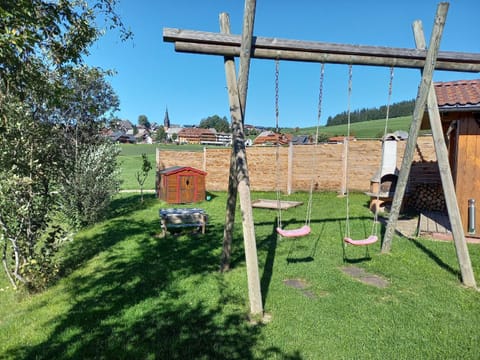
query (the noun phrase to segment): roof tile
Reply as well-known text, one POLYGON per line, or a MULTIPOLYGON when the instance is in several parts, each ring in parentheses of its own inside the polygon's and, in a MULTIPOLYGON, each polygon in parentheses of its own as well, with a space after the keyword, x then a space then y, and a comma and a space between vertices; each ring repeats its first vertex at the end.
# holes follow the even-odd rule
POLYGON ((448 106, 457 106, 480 105, 480 78, 475 80, 462 80, 446 82, 438 82, 434 83, 435 90, 439 107, 448 106))

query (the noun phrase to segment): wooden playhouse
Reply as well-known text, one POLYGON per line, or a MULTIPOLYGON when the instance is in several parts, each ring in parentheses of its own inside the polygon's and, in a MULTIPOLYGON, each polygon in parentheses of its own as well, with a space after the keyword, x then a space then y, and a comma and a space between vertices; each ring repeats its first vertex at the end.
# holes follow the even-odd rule
MULTIPOLYGON (((480 237, 480 115, 480 79, 475 80, 465 80, 435 83, 434 86, 446 141, 448 146, 450 166, 455 187, 455 191, 464 230, 467 235, 480 237), (469 216, 468 205, 470 199, 475 199, 477 208, 475 214, 476 233, 469 232, 469 216)), ((423 122, 422 128, 429 128, 428 120, 423 122)))
POLYGON ((171 204, 192 203, 198 202, 204 200, 206 195, 205 185, 206 181, 205 180, 207 173, 201 170, 190 167, 182 166, 174 166, 157 171, 157 176, 156 189, 158 198, 171 204))

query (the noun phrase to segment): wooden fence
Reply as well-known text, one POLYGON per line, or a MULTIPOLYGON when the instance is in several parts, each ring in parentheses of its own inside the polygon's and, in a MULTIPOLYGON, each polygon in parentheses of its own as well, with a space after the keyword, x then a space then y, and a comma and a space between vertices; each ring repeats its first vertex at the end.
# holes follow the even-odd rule
MULTIPOLYGON (((247 147, 247 157, 251 189, 253 191, 275 191, 277 188, 286 193, 298 191, 308 191, 313 178, 315 191, 335 191, 342 192, 345 188, 348 174, 348 189, 354 191, 369 191, 371 179, 380 168, 382 143, 377 140, 359 140, 350 142, 348 150, 348 162, 346 172, 344 168, 345 160, 345 144, 298 145, 278 148, 278 161, 277 161, 277 147, 247 147)), ((157 149, 157 171, 173 166, 188 166, 207 171, 206 186, 206 191, 226 191, 228 186, 229 167, 231 148, 206 148, 201 152, 166 151, 157 149)), ((416 153, 412 170, 412 181, 435 183, 440 183, 433 142, 431 136, 426 136, 418 138, 416 153)), ((399 141, 397 151, 397 167, 400 168, 405 146, 405 141, 399 141)))

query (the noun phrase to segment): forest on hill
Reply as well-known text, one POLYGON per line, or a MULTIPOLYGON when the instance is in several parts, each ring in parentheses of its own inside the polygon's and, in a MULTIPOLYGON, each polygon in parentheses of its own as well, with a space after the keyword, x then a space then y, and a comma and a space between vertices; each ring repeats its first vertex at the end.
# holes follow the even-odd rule
MULTIPOLYGON (((353 123, 368 121, 372 120, 383 119, 386 117, 387 107, 388 106, 384 105, 377 108, 366 108, 354 110, 350 112, 350 122, 353 123)), ((414 109, 415 101, 414 99, 411 100, 398 102, 390 105, 389 112, 389 118, 393 118, 407 116, 412 114, 414 109)), ((337 125, 347 124, 348 120, 348 112, 346 111, 336 115, 328 117, 326 125, 327 127, 337 125)))

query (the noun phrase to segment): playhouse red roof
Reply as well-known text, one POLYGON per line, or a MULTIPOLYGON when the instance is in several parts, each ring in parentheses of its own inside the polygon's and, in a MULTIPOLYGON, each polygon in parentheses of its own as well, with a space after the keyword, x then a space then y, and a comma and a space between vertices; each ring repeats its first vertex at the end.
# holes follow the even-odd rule
POLYGON ((171 166, 173 167, 166 168, 162 170, 159 171, 160 174, 167 175, 171 175, 179 172, 190 171, 197 173, 201 175, 207 175, 207 173, 206 172, 192 167, 184 166, 171 166))

